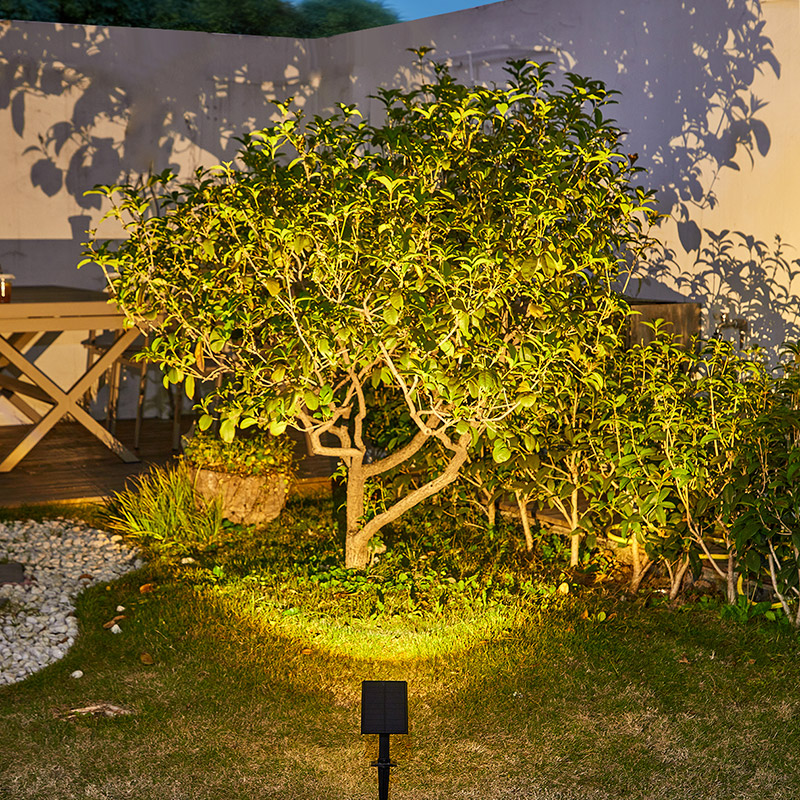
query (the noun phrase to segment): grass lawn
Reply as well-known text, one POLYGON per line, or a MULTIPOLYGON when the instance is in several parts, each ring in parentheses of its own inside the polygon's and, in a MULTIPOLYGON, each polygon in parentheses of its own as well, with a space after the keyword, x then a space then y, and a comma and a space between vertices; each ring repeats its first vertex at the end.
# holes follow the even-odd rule
POLYGON ((359 735, 360 687, 362 679, 408 680, 410 735, 392 737, 392 798, 465 798, 720 798, 800 797, 800 649, 796 635, 760 618, 743 624, 723 619, 713 603, 693 603, 672 611, 653 595, 623 601, 615 583, 599 571, 591 589, 575 585, 566 597, 553 590, 562 580, 555 558, 527 561, 506 527, 482 550, 472 534, 443 541, 436 525, 417 517, 393 535, 386 558, 361 579, 338 570, 328 504, 306 501, 294 504, 265 533, 225 526, 201 540, 148 541, 155 557, 147 567, 113 584, 92 587, 77 602, 82 635, 66 658, 23 682, 0 690, 0 796, 14 800, 70 800, 74 798, 223 800, 281 798, 377 798, 377 738, 359 735), (68 718, 70 710, 104 702, 132 711, 127 716, 68 718), (103 628, 120 604, 126 608, 122 635, 113 635, 103 628))

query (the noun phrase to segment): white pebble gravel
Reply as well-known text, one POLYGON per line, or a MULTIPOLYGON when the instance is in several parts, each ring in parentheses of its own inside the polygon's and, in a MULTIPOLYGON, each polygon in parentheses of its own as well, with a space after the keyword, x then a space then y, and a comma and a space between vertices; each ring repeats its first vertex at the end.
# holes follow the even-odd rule
POLYGON ((0 685, 17 682, 64 656, 73 644, 78 631, 73 601, 84 589, 93 584, 112 581, 144 564, 136 552, 123 544, 121 537, 69 520, 59 518, 38 523, 29 520, 0 524, 0 560, 23 564, 25 580, 23 584, 0 584, 0 685))

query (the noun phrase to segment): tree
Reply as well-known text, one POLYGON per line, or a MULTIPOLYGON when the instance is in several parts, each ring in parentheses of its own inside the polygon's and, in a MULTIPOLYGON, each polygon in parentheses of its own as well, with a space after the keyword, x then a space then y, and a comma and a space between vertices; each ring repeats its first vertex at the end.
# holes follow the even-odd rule
POLYGON ((319 37, 399 22, 397 15, 381 3, 370 0, 305 0, 299 8, 286 0, 175 0, 27 0, 0 0, 0 18, 94 25, 175 29, 264 36, 319 37))
POLYGON ((398 15, 381 2, 373 0, 303 0, 299 6, 299 13, 303 19, 305 35, 311 37, 323 37, 396 23, 400 21, 398 15))
POLYGON ((527 432, 515 438, 523 445, 518 467, 512 471, 511 482, 523 520, 528 547, 531 543, 524 511, 530 498, 545 502, 550 508, 558 511, 570 532, 570 567, 578 567, 581 540, 588 526, 586 499, 597 492, 608 470, 604 449, 605 429, 614 395, 613 387, 608 384, 609 364, 621 351, 620 322, 625 319, 621 302, 615 299, 606 304, 606 313, 611 314, 616 310, 616 327, 611 319, 605 320, 601 329, 605 335, 592 349, 601 359, 584 360, 584 369, 581 374, 556 376, 543 401, 528 418, 520 420, 520 429, 527 432))
POLYGON ((57 0, 0 0, 0 19, 31 20, 51 22, 59 21, 59 5, 57 0))
POLYGON ((302 27, 300 15, 291 3, 284 0, 238 0, 226 3, 209 0, 127 0, 123 3, 116 0, 0 0, 0 15, 15 19, 47 21, 89 25, 110 25, 124 27, 160 28, 269 36, 299 36, 302 27))
POLYGON ((217 0, 169 0, 165 3, 160 0, 152 3, 150 21, 147 26, 168 29, 180 29, 244 35, 293 37, 301 35, 302 21, 297 9, 288 0, 239 0, 224 2, 217 0))
POLYGON ((221 436, 232 439, 237 428, 266 424, 277 434, 291 424, 306 433, 314 453, 339 457, 347 466, 346 566, 365 567, 370 538, 402 513, 454 482, 475 449, 488 446, 496 463, 507 461, 518 446, 517 410, 540 405, 554 374, 580 376, 602 350, 616 300, 611 287, 622 265, 642 244, 651 196, 630 183, 635 170, 620 148, 620 131, 602 113, 614 96, 600 82, 568 74, 563 88, 555 89, 546 65, 510 61, 505 88, 462 85, 440 64, 422 63, 433 79, 414 90, 378 90, 386 118, 378 127, 361 120, 356 109, 340 106, 340 114, 308 120, 288 103, 277 103, 283 117, 276 124, 244 137, 240 164, 198 171, 193 180, 178 186, 169 171, 128 185, 100 187, 130 237, 120 244, 94 241, 87 256, 104 268, 129 321, 152 331, 147 356, 165 367, 167 381, 185 381, 191 395, 197 379, 224 377, 221 387, 202 402, 201 428, 221 416, 221 436), (376 391, 385 387, 400 398, 414 434, 394 450, 370 462, 363 425, 376 391), (366 484, 425 452, 440 447, 439 469, 375 516, 364 515, 366 484))

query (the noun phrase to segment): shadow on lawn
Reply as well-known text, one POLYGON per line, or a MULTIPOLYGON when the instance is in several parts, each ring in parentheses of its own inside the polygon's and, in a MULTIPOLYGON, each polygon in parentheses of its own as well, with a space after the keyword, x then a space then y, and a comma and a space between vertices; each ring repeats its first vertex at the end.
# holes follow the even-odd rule
POLYGON ((65 659, 28 680, 0 691, 0 706, 5 716, 0 763, 6 781, 37 788, 25 797, 72 797, 95 796, 187 798, 374 798, 376 742, 359 735, 360 683, 366 679, 408 680, 410 736, 393 738, 392 751, 399 766, 392 775, 392 796, 406 800, 449 798, 670 798, 758 796, 768 788, 774 798, 789 798, 797 787, 792 771, 793 735, 775 737, 776 724, 790 735, 793 711, 800 705, 794 678, 799 665, 795 639, 775 637, 763 628, 722 623, 713 614, 634 606, 599 624, 596 615, 581 619, 582 599, 540 615, 533 605, 528 622, 498 638, 449 656, 386 663, 329 654, 252 624, 215 592, 171 582, 147 569, 109 586, 92 587, 78 602, 83 635, 65 659), (95 702, 109 702, 135 711, 129 717, 67 722, 58 713, 95 702), (119 604, 129 609, 121 635, 113 636, 101 626, 119 604), (140 584, 160 580, 159 589, 141 594, 140 584), (78 667, 87 673, 79 682, 68 677, 78 667), (143 650, 154 656, 153 666, 140 662, 143 650))

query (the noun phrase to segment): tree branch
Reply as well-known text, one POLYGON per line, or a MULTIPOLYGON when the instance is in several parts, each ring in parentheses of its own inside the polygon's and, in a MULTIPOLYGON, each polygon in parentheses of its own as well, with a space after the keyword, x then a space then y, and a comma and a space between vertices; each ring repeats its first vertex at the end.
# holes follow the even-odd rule
POLYGON ((317 455, 331 456, 344 459, 361 456, 363 452, 351 447, 345 447, 341 437, 335 430, 336 418, 320 425, 315 425, 315 421, 305 410, 301 410, 296 414, 303 426, 302 430, 309 438, 312 454, 317 455), (344 446, 339 448, 323 446, 320 439, 321 434, 329 431, 333 432, 344 446))
MULTIPOLYGON (((383 458, 369 464, 365 464, 363 468, 365 477, 369 478, 386 472, 391 469, 403 463, 417 453, 432 436, 425 431, 420 429, 415 435, 412 440, 401 448, 383 458)), ((432 432, 438 425, 440 421, 436 418, 435 424, 429 427, 432 432)))
POLYGON ((368 540, 385 525, 397 519, 407 511, 426 499, 436 494, 442 489, 454 481, 458 476, 462 467, 468 458, 468 447, 471 442, 471 432, 462 435, 452 446, 453 455, 443 471, 437 477, 406 495, 385 511, 371 519, 361 530, 358 535, 359 539, 368 540))
POLYGON ((771 542, 768 542, 770 553, 768 557, 768 561, 772 585, 775 592, 788 619, 791 619, 790 608, 783 594, 779 591, 778 586, 775 564, 779 563, 771 542))

